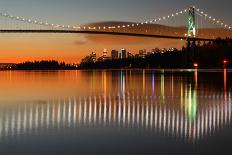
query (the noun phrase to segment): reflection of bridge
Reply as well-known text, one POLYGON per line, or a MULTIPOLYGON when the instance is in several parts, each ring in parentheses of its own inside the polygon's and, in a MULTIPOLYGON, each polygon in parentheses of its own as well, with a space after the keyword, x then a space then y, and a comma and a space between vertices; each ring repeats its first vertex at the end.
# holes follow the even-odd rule
POLYGON ((189 90, 189 93, 183 96, 177 97, 167 97, 164 102, 163 97, 153 96, 142 96, 128 93, 124 96, 117 95, 99 96, 91 96, 87 98, 74 98, 58 100, 53 100, 42 102, 36 102, 13 105, 1 105, 0 122, 0 134, 1 140, 5 137, 15 136, 21 134, 34 134, 38 132, 55 128, 57 129, 66 128, 77 128, 81 126, 105 126, 130 127, 152 131, 193 142, 197 142, 197 140, 203 139, 222 129, 225 126, 231 123, 231 95, 229 92, 226 97, 222 94, 209 94, 206 96, 196 96, 195 92, 189 90))
MULTIPOLYGON (((122 35, 128 36, 145 37, 165 38, 172 39, 184 39, 195 40, 210 41, 222 36, 215 36, 208 38, 200 36, 202 32, 200 33, 200 29, 209 28, 209 25, 210 24, 203 25, 200 21, 204 20, 206 22, 213 24, 215 29, 215 25, 224 31, 231 30, 231 27, 220 20, 213 17, 201 10, 193 6, 189 8, 164 16, 155 19, 151 19, 143 22, 139 22, 123 24, 118 24, 96 25, 92 26, 88 25, 80 26, 76 26, 57 24, 50 23, 41 21, 37 19, 27 19, 23 17, 15 16, 5 13, 0 13, 0 17, 1 16, 14 22, 11 24, 7 23, 5 28, 2 26, 0 33, 78 33, 99 34, 122 35), (158 28, 158 26, 154 32, 147 33, 149 28, 142 29, 145 25, 150 26, 153 24, 159 25, 163 25, 167 26, 164 29, 166 30, 170 28, 170 33, 166 34, 166 32, 162 31, 162 27, 158 28), (189 23, 188 24, 187 28, 183 28, 188 30, 180 33, 175 29, 182 27, 187 24, 185 23, 189 23), (183 23, 179 23, 178 18, 185 22, 183 23), (136 29, 140 32, 130 32, 136 29), (188 18, 186 18, 187 14, 188 18), (182 18, 186 19, 186 21, 182 18)), ((228 33, 226 37, 231 37, 228 33)))

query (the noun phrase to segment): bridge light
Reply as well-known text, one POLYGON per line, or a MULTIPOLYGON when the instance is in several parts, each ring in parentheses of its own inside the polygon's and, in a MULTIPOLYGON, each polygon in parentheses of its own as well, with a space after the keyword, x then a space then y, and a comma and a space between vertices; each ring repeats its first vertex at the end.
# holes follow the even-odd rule
POLYGON ((168 17, 169 18, 170 18, 169 14, 168 17))
POLYGON ((118 26, 119 29, 121 26, 118 26))
POLYGON ((213 20, 214 21, 216 21, 215 17, 213 20))
POLYGON ((174 17, 174 14, 172 14, 172 17, 174 17))
POLYGON ((137 26, 139 26, 139 23, 137 23, 137 26))
POLYGON ((231 27, 228 28, 231 29, 231 27))
POLYGON ((203 10, 201 13, 202 14, 204 14, 203 10))
POLYGON ((167 19, 165 18, 167 17, 163 17, 163 20, 167 19))
POLYGON ((175 14, 178 15, 178 13, 175 14))
POLYGON ((185 9, 184 12, 187 12, 187 9, 185 9))
POLYGON ((106 27, 103 27, 103 29, 106 29, 106 27))

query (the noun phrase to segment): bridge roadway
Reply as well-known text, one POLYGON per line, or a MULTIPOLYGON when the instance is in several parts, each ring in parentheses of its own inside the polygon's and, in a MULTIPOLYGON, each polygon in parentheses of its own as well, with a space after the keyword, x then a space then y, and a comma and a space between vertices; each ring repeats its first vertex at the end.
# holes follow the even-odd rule
MULTIPOLYGON (((124 36, 140 37, 155 38, 173 39, 177 39, 182 40, 180 39, 187 40, 187 37, 172 36, 164 35, 149 34, 135 33, 120 32, 116 32, 98 31, 94 31, 72 30, 0 30, 0 33, 62 33, 79 34, 94 34, 101 35, 99 34, 107 35, 124 36)), ((215 41, 215 39, 201 38, 189 38, 192 42, 193 40, 197 41, 215 41)))

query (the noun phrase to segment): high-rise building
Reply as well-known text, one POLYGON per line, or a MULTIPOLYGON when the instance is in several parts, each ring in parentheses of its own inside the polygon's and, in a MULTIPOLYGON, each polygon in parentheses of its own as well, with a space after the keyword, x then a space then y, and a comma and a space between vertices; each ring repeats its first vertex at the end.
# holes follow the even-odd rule
POLYGON ((103 57, 107 57, 107 50, 105 48, 103 52, 103 57))
POLYGON ((133 58, 134 56, 132 53, 128 52, 127 53, 127 58, 133 58))
POLYGON ((117 50, 112 50, 111 52, 111 56, 112 60, 118 59, 119 56, 117 55, 119 55, 117 50))
POLYGON ((99 57, 97 61, 101 62, 109 60, 111 60, 111 57, 107 57, 107 51, 108 50, 104 49, 103 54, 101 57, 99 57))
POLYGON ((122 48, 120 51, 120 59, 126 59, 127 58, 127 54, 126 49, 122 48))

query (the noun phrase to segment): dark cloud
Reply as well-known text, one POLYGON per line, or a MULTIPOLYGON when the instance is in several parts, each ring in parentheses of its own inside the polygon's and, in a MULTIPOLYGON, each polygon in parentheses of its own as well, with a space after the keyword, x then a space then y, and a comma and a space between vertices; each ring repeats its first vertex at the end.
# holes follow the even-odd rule
POLYGON ((82 40, 75 41, 75 44, 78 45, 85 45, 86 43, 87 42, 83 40, 82 40))

